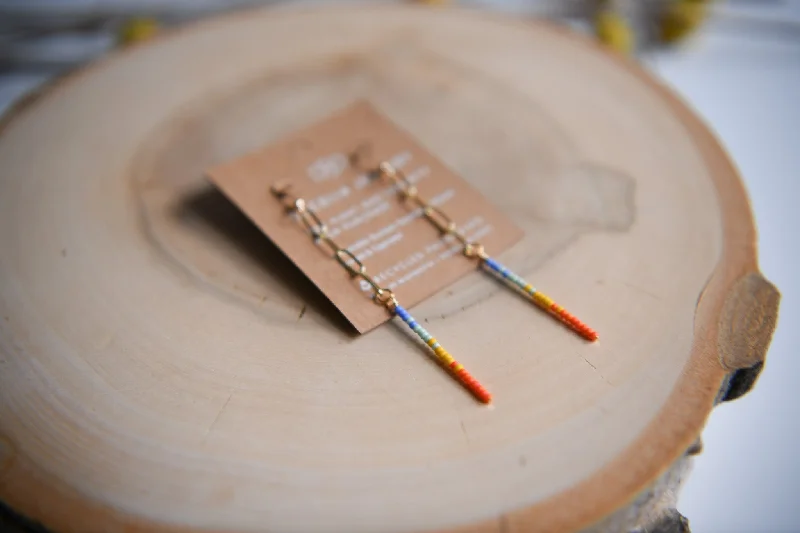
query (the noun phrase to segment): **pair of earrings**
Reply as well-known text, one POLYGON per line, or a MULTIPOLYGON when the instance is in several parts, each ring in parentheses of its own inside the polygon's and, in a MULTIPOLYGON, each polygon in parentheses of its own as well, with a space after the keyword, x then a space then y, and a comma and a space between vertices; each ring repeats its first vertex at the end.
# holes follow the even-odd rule
MULTIPOLYGON (((329 248, 340 265, 354 277, 361 278, 372 288, 374 301, 386 307, 389 312, 397 316, 429 346, 441 364, 471 393, 482 403, 491 403, 491 395, 471 374, 446 351, 430 333, 421 326, 400 304, 392 291, 383 287, 368 273, 364 264, 349 250, 341 247, 330 237, 327 227, 302 198, 291 195, 286 187, 272 186, 271 191, 289 212, 296 213, 314 241, 323 243, 329 248)), ((451 235, 461 243, 463 256, 479 261, 481 266, 504 281, 508 285, 582 337, 590 341, 597 340, 598 334, 541 292, 488 255, 481 244, 470 240, 460 231, 455 223, 439 208, 424 200, 402 172, 387 162, 382 162, 375 173, 395 185, 402 199, 412 201, 421 209, 422 215, 444 235, 451 235)))

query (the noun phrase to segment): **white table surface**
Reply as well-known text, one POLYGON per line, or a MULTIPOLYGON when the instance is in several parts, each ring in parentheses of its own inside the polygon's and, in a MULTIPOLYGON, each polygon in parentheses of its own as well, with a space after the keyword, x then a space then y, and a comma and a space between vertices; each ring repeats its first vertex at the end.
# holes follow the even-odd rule
MULTIPOLYGON (((754 31, 743 31, 729 23, 711 24, 697 37, 676 51, 656 53, 645 58, 646 65, 684 98, 713 129, 740 170, 748 190, 760 234, 760 262, 763 273, 783 292, 779 322, 765 367, 755 389, 738 401, 716 408, 703 434, 705 449, 698 459, 679 500, 679 510, 689 518, 693 533, 800 533, 800 391, 794 391, 800 380, 800 357, 797 353, 800 340, 800 180, 800 22, 783 26, 765 25, 754 31)), ((41 82, 42 75, 14 74, 0 78, 0 112, 20 93, 41 82)))

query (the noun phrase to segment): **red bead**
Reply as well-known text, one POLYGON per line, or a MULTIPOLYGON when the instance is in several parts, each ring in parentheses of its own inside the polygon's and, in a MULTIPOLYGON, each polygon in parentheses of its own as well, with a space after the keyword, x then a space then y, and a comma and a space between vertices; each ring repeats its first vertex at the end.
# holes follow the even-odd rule
POLYGON ((479 400, 484 403, 490 403, 492 398, 490 393, 463 368, 456 373, 467 389, 479 400))
POLYGON ((550 308, 551 312, 564 323, 569 326, 582 337, 593 342, 598 339, 597 333, 558 305, 553 303, 550 308))

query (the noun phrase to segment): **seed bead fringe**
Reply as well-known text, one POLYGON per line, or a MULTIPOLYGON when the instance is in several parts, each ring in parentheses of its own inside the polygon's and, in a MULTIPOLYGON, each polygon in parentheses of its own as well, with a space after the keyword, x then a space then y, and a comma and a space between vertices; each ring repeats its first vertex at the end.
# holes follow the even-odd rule
POLYGON ((394 311, 433 351, 440 362, 451 371, 467 390, 483 403, 490 403, 492 398, 490 393, 459 363, 438 343, 434 337, 418 324, 408 312, 404 308, 399 305, 395 305, 394 311))
POLYGON ((584 338, 590 341, 596 341, 598 338, 598 334, 547 296, 536 289, 522 278, 515 274, 493 259, 488 257, 483 260, 483 264, 500 277, 510 286, 518 289, 528 296, 532 302, 542 309, 546 311, 559 320, 579 335, 584 338))

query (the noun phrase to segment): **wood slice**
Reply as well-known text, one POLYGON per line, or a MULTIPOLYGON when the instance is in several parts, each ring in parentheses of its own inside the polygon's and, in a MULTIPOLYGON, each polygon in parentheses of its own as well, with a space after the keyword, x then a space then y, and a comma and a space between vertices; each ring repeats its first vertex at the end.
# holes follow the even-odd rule
POLYGON ((0 140, 0 497, 10 508, 57 531, 404 532, 434 530, 488 532, 577 530, 599 524, 615 532, 661 515, 654 483, 673 473, 731 380, 739 394, 755 373, 735 374, 736 369, 760 368, 777 314, 778 292, 757 273, 754 224, 742 185, 728 159, 704 126, 672 94, 636 67, 571 34, 538 24, 466 11, 373 6, 255 11, 213 20, 114 56, 65 81, 7 123, 0 140), (515 219, 527 236, 499 258, 600 331, 600 343, 586 344, 484 274, 473 273, 412 310, 495 394, 493 407, 481 407, 436 366, 396 323, 357 337, 320 293, 203 176, 204 169, 267 143, 365 97, 515 219), (628 505, 656 500, 643 515, 628 505))

